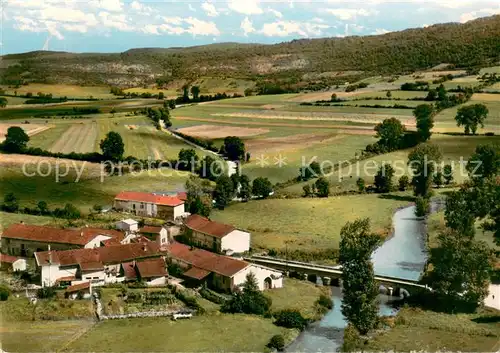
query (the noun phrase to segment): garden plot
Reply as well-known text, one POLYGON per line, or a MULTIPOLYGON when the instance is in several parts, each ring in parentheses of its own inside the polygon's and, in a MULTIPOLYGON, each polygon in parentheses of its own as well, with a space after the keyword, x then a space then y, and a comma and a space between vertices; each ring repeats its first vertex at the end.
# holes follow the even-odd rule
POLYGON ((68 129, 64 133, 54 144, 50 149, 51 152, 69 153, 73 152, 82 153, 94 152, 95 145, 98 133, 97 128, 97 123, 81 123, 79 124, 74 124, 68 129))
POLYGON ((223 138, 229 136, 234 136, 243 137, 254 136, 267 133, 270 131, 268 129, 258 128, 236 127, 232 126, 214 125, 197 125, 193 126, 179 129, 178 131, 185 134, 202 138, 213 139, 223 138))

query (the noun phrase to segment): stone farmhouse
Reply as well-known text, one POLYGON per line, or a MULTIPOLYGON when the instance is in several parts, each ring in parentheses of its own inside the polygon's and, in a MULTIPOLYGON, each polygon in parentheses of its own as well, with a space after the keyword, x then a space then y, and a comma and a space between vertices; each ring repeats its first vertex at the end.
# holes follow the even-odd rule
POLYGON ((63 250, 83 248, 92 248, 119 243, 125 235, 119 231, 85 227, 80 229, 66 229, 32 225, 28 225, 21 223, 9 226, 1 236, 1 243, 2 251, 10 255, 28 257, 32 256, 36 252, 42 251, 50 249, 55 250, 63 250))
MULTIPOLYGON (((36 264, 41 270, 41 285, 45 287, 63 284, 68 284, 72 285, 84 282, 90 282, 93 286, 97 286, 112 283, 122 282, 127 280, 123 267, 133 263, 139 272, 137 276, 148 281, 151 277, 156 284, 158 275, 167 274, 153 271, 149 262, 141 266, 140 261, 146 261, 152 259, 159 259, 163 261, 159 245, 155 241, 146 243, 134 243, 104 247, 57 251, 52 250, 35 253, 36 264)), ((166 268, 163 262, 163 270, 166 268)), ((155 266, 159 263, 154 262, 155 266)))
POLYGON ((235 288, 240 287, 244 284, 247 274, 251 272, 255 275, 260 289, 281 288, 283 285, 283 276, 281 272, 261 266, 256 265, 234 258, 217 254, 176 242, 173 242, 167 246, 167 256, 170 262, 178 264, 184 271, 183 275, 191 285, 198 286, 205 283, 210 287, 217 290, 227 292, 232 292, 235 288))
POLYGON ((184 201, 175 196, 142 192, 124 191, 117 195, 114 200, 114 208, 118 211, 130 213, 138 216, 147 217, 159 218, 167 220, 175 220, 185 215, 184 201))
POLYGON ((218 253, 230 254, 237 253, 242 253, 250 250, 250 233, 242 230, 237 229, 233 226, 213 221, 199 215, 194 214, 187 217, 184 223, 185 229, 185 237, 190 244, 218 253))

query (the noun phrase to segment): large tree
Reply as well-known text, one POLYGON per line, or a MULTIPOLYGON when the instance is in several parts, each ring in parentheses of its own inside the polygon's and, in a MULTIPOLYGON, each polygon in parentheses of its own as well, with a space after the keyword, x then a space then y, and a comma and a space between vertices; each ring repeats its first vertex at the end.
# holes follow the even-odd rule
POLYGON ((197 101, 199 99, 200 89, 198 86, 192 86, 191 89, 191 93, 193 97, 193 100, 197 101))
POLYGON ((468 135, 471 131, 475 136, 478 126, 484 127, 484 121, 487 117, 489 112, 487 108, 484 104, 476 104, 464 106, 458 109, 455 119, 457 123, 457 126, 464 126, 464 132, 468 135))
POLYGON ((106 135, 105 139, 101 140, 100 145, 103 155, 106 158, 113 161, 119 161, 123 159, 124 149, 124 144, 122 138, 119 133, 112 131, 106 135))
POLYGON ((439 235, 439 246, 431 251, 430 262, 432 265, 432 269, 425 278, 433 289, 439 303, 441 309, 445 309, 452 312, 459 310, 474 310, 481 305, 488 292, 490 273, 492 269, 491 258, 491 251, 484 242, 479 242, 463 236, 454 230, 449 230, 439 235))
POLYGON ((259 178, 254 179, 252 185, 252 194, 255 196, 262 198, 267 198, 273 190, 272 184, 268 178, 261 177, 257 177, 259 178))
POLYGON ((232 199, 234 197, 235 187, 230 177, 226 175, 221 175, 217 180, 213 195, 214 199, 219 207, 223 209, 232 199))
POLYGON ((210 214, 212 207, 212 188, 208 180, 203 180, 197 176, 191 174, 185 184, 185 189, 187 194, 186 209, 189 212, 193 214, 199 214, 203 216, 208 217, 210 214))
POLYGON ((29 137, 24 130, 20 127, 15 126, 8 128, 4 143, 4 150, 8 152, 20 152, 25 149, 29 141, 29 137))
POLYGON ((423 142, 429 140, 432 134, 432 129, 434 125, 434 117, 435 113, 434 106, 427 104, 418 105, 414 110, 413 114, 416 119, 417 131, 420 141, 423 142))
POLYGON ((385 147, 389 151, 393 151, 397 149, 401 146, 401 142, 404 136, 405 128, 398 119, 394 118, 386 119, 383 122, 376 125, 375 129, 376 133, 376 137, 379 138, 379 144, 385 147))
POLYGON ((243 201, 247 201, 250 199, 251 195, 250 178, 246 175, 242 175, 239 179, 240 187, 238 197, 240 197, 243 201))
POLYGON ((380 240, 379 236, 370 231, 370 223, 369 219, 359 219, 351 223, 349 221, 341 230, 341 236, 339 260, 342 266, 343 295, 341 312, 351 324, 363 335, 367 333, 376 326, 378 309, 377 300, 378 291, 374 276, 373 266, 370 259, 372 253, 375 249, 380 240))
POLYGON ((489 180, 500 174, 500 144, 489 144, 487 145, 481 145, 477 146, 474 154, 470 158, 466 167, 471 178, 476 182, 481 182, 485 180, 489 180))
POLYGON ((223 150, 228 159, 234 161, 241 161, 245 160, 245 146, 241 138, 232 136, 227 136, 224 140, 223 150))
POLYGON ((389 164, 385 164, 381 166, 374 179, 374 183, 378 193, 389 193, 392 189, 392 180, 395 172, 393 167, 389 164))
POLYGON ((421 144, 414 149, 408 156, 408 163, 413 173, 412 184, 414 188, 414 192, 416 196, 421 196, 428 199, 431 195, 432 178, 437 167, 437 163, 439 163, 442 157, 441 151, 439 149, 436 145, 428 144, 421 144))
POLYGON ((199 158, 194 149, 182 149, 179 151, 178 158, 178 165, 179 169, 184 170, 188 170, 193 172, 197 170, 199 158))
POLYGON ((222 175, 224 171, 219 161, 207 154, 202 160, 200 164, 197 172, 202 178, 206 178, 210 180, 215 181, 218 177, 222 175))
POLYGON ((328 197, 330 193, 330 185, 329 181, 325 178, 324 177, 320 177, 315 183, 315 187, 317 191, 317 195, 320 197, 328 197))

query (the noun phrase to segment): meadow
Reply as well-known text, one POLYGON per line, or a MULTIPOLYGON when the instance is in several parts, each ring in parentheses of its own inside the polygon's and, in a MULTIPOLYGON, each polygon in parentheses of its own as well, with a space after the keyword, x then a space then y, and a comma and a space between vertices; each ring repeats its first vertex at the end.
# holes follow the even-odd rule
POLYGON ((270 199, 232 205, 221 211, 214 211, 211 216, 212 219, 237 226, 252 232, 252 246, 253 250, 267 249, 290 250, 313 251, 332 249, 338 249, 341 228, 349 221, 353 221, 359 218, 370 218, 373 231, 385 236, 389 233, 392 223, 392 215, 400 207, 409 205, 412 199, 408 194, 398 194, 384 195, 367 194, 322 198, 270 199))

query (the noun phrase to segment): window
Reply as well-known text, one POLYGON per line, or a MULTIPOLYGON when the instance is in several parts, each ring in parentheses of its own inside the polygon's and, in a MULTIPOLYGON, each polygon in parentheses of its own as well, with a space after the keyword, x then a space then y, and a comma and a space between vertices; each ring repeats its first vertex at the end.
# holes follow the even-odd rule
POLYGON ((140 205, 141 210, 142 209, 144 208, 144 204, 142 202, 140 205))
POLYGON ((163 238, 161 240, 162 243, 165 243, 165 240, 167 239, 163 238))

